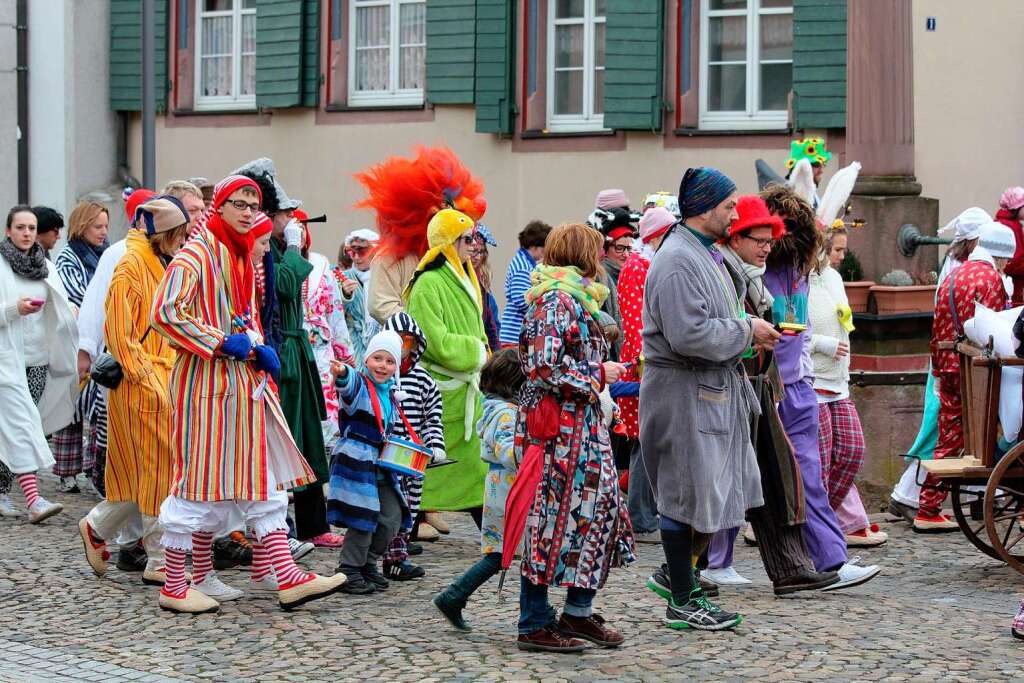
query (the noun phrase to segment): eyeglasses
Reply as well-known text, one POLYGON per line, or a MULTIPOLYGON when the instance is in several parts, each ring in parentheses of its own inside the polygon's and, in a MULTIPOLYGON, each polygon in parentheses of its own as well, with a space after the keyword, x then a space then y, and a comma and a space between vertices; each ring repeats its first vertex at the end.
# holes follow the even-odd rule
POLYGON ((753 241, 759 249, 769 248, 773 245, 774 241, 772 238, 755 238, 750 236, 746 234, 740 234, 744 238, 753 241))
POLYGON ((610 250, 616 253, 621 255, 627 253, 631 249, 631 245, 612 244, 610 250))
POLYGON ((258 211, 260 207, 259 203, 248 203, 243 200, 238 199, 234 200, 229 200, 226 202, 232 205, 236 209, 240 211, 244 211, 247 209, 254 213, 258 211))

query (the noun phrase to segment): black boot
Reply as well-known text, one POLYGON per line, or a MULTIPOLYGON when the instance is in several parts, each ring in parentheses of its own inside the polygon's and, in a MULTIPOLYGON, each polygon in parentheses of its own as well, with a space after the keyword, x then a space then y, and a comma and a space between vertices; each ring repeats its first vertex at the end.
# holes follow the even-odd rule
POLYGON ((145 570, 148 561, 148 557, 145 551, 143 543, 140 541, 133 546, 123 547, 119 550, 116 563, 118 569, 125 572, 140 572, 145 570))
POLYGON ((363 578, 374 586, 377 591, 384 591, 389 587, 390 583, 386 577, 379 571, 375 562, 368 563, 361 568, 360 573, 363 578))
POLYGON ((343 565, 339 565, 337 571, 346 575, 347 579, 346 583, 341 587, 340 592, 355 595, 366 595, 376 592, 376 586, 365 579, 361 572, 361 568, 343 565))

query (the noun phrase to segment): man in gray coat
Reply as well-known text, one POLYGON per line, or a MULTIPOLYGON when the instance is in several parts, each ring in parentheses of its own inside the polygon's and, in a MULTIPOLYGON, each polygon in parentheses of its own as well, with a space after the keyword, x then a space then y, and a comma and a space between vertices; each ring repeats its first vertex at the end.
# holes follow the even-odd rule
POLYGON ((765 320, 746 316, 732 280, 714 243, 726 237, 736 214, 736 185, 720 171, 708 168, 688 168, 680 184, 679 201, 683 221, 665 237, 648 273, 643 312, 643 352, 646 364, 640 392, 640 447, 657 499, 662 538, 672 593, 664 621, 669 627, 720 630, 736 627, 743 617, 724 611, 707 601, 693 574, 693 559, 702 553, 712 533, 743 524, 747 509, 763 505, 758 465, 750 438, 750 415, 760 408, 739 360, 752 348, 773 348, 780 334, 765 320))

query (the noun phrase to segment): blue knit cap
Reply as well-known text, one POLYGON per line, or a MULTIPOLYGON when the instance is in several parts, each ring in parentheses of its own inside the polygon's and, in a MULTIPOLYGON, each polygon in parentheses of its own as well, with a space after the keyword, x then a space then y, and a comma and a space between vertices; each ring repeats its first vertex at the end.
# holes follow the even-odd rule
POLYGON ((703 167, 688 168, 682 179, 679 188, 678 198, 682 219, 702 214, 714 208, 737 190, 736 185, 731 179, 716 169, 703 167))

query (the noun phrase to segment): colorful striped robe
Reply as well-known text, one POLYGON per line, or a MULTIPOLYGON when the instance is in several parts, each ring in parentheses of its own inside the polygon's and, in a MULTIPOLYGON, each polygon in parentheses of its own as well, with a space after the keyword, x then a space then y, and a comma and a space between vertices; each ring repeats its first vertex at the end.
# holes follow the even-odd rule
POLYGON ((158 516, 161 503, 171 491, 173 470, 172 439, 174 420, 167 386, 176 354, 168 341, 158 334, 149 333, 151 304, 166 269, 142 231, 131 230, 127 238, 127 252, 115 268, 105 303, 104 337, 106 346, 122 367, 124 378, 117 388, 109 391, 107 399, 109 439, 105 475, 107 499, 112 502, 136 502, 143 515, 158 516))
MULTIPOLYGON (((168 267, 153 302, 152 323, 154 331, 167 337, 178 351, 169 386, 174 415, 175 468, 173 494, 194 501, 243 500, 266 500, 268 496, 268 467, 273 473, 278 489, 290 489, 316 480, 291 437, 276 393, 269 387, 261 393, 257 391, 263 377, 251 362, 239 362, 220 355, 216 352, 225 337, 233 332, 230 302, 232 257, 208 230, 200 229, 185 245, 168 267), (268 450, 268 430, 274 430, 280 449, 268 450)), ((254 288, 246 296, 252 311, 258 311, 254 288)))

